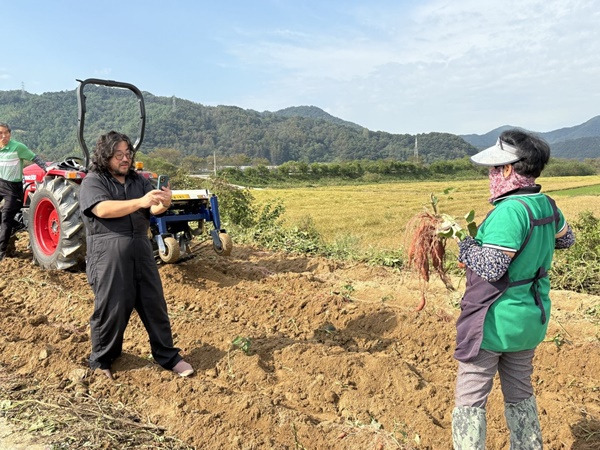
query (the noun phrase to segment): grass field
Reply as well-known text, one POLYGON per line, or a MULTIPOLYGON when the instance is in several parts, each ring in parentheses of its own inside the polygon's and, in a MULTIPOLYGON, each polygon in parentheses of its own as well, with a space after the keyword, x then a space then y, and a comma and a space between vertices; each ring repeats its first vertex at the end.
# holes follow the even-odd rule
MULTIPOLYGON (((356 241, 358 247, 364 249, 393 250, 404 246, 406 224, 411 217, 425 208, 430 208, 430 193, 439 198, 438 211, 461 218, 471 210, 475 210, 477 224, 483 219, 492 206, 488 202, 489 192, 487 179, 473 181, 439 182, 434 181, 326 187, 283 189, 264 189, 251 191, 259 205, 279 198, 286 207, 285 219, 288 226, 299 224, 309 216, 327 243, 343 240, 356 241), (445 190, 451 188, 451 193, 444 194, 445 190)), ((596 217, 600 217, 600 176, 566 177, 539 178, 538 182, 543 186, 542 191, 556 198, 558 205, 569 221, 576 219, 579 213, 585 210, 591 211, 596 217)))
POLYGON ((600 195, 600 184, 595 185, 564 189, 552 192, 552 195, 556 197, 565 197, 584 196, 589 195, 596 196, 600 195))

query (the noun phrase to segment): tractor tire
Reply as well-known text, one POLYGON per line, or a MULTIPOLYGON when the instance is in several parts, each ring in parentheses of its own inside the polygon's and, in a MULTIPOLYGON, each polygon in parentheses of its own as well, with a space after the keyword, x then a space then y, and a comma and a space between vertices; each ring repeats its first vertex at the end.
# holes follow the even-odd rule
POLYGON ((34 193, 29 207, 28 228, 29 238, 34 260, 38 265, 45 269, 71 270, 81 270, 85 264, 86 242, 85 228, 80 215, 78 199, 80 184, 58 177, 54 178, 46 178, 34 193))
POLYGON ((171 237, 167 237, 163 239, 166 249, 166 253, 159 251, 159 256, 163 262, 168 263, 175 263, 179 258, 181 253, 179 244, 175 238, 171 237))
POLYGON ((220 251, 213 243, 213 248, 216 253, 220 256, 226 256, 230 255, 232 250, 233 244, 232 239, 230 235, 225 233, 219 233, 219 238, 221 243, 221 247, 220 251))

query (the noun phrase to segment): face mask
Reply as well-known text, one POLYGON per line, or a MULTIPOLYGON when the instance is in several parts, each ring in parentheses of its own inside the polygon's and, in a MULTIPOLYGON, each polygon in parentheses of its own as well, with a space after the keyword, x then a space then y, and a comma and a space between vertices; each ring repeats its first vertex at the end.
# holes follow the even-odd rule
POLYGON ((491 193, 490 202, 508 192, 519 188, 535 186, 535 178, 531 177, 527 177, 517 174, 513 167, 509 176, 506 179, 503 174, 503 166, 499 167, 493 167, 489 169, 490 192, 491 193))

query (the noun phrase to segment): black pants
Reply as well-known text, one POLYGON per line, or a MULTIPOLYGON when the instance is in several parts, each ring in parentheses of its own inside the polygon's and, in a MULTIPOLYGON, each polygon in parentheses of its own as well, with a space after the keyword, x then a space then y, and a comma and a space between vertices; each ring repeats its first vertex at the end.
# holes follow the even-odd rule
POLYGON ((87 270, 88 280, 95 294, 94 311, 90 319, 92 350, 89 361, 92 369, 108 369, 116 358, 121 355, 124 333, 134 307, 148 333, 153 359, 168 371, 182 359, 177 348, 173 344, 171 328, 159 273, 153 254, 151 243, 147 236, 135 237, 109 233, 101 235, 87 236, 87 270))
POLYGON ((12 182, 0 179, 0 201, 4 199, 4 204, 1 211, 0 218, 0 255, 4 255, 7 249, 12 231, 15 226, 14 219, 16 214, 21 210, 23 203, 23 191, 22 182, 12 182))

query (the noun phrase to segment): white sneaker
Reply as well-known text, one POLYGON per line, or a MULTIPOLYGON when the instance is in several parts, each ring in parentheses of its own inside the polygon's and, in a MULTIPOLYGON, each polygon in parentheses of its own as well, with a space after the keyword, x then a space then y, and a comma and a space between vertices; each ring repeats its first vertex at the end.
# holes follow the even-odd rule
POLYGON ((194 370, 191 365, 182 359, 172 368, 172 371, 176 373, 180 376, 183 377, 187 377, 193 374, 194 370))

